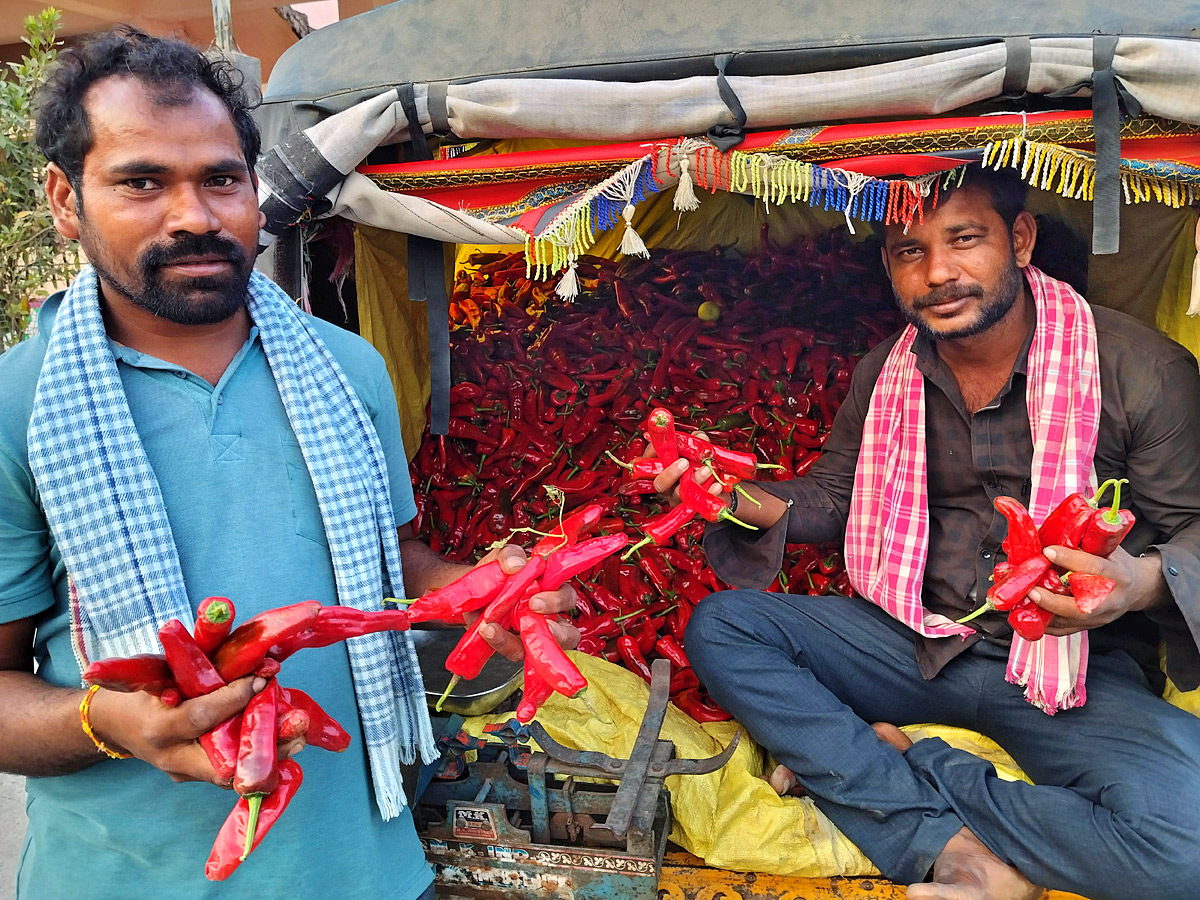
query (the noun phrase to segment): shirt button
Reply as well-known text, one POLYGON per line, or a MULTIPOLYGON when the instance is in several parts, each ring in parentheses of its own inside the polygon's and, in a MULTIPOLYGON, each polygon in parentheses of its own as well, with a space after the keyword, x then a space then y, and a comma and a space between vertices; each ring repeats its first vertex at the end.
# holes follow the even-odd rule
POLYGON ((182 379, 187 377, 187 373, 183 371, 176 371, 175 373, 178 377, 182 379))
POLYGON ((1173 576, 1178 576, 1178 569, 1174 566, 1168 566, 1168 573, 1173 576))
POLYGON ((992 480, 987 483, 988 488, 992 490, 996 491, 1000 490, 1001 486, 998 481, 992 480))
POLYGON ((993 555, 991 551, 987 550, 983 550, 981 553, 981 557, 986 560, 990 560, 993 555))

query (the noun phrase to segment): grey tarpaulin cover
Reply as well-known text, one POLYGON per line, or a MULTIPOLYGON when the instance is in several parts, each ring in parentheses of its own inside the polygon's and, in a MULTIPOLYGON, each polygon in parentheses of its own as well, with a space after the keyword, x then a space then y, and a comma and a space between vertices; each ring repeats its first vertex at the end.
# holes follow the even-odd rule
POLYGON ((1093 34, 1119 34, 1112 65, 1117 87, 1151 115, 1200 125, 1200 53, 1195 2, 1132 4, 1070 0, 1056 4, 957 4, 920 0, 903 5, 754 2, 723 4, 705 0, 659 3, 492 0, 406 0, 316 31, 285 53, 271 75, 258 116, 269 151, 261 166, 263 207, 269 217, 264 242, 305 216, 338 214, 355 221, 445 240, 484 242, 520 241, 520 236, 498 225, 479 231, 481 223, 416 198, 391 196, 349 174, 377 147, 409 141, 409 122, 396 87, 410 84, 416 119, 428 135, 440 130, 464 139, 528 137, 621 141, 703 134, 715 126, 734 126, 735 114, 722 98, 715 58, 731 52, 726 81, 744 110, 748 130, 859 118, 894 118, 938 115, 998 97, 1006 90, 1089 98, 1094 58, 1093 34))

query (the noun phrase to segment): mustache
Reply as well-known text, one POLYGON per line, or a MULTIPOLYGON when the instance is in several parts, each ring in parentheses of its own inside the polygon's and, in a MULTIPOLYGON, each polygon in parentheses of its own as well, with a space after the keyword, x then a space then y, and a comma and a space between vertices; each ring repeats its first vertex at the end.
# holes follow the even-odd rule
POLYGON ((233 241, 215 234, 203 234, 183 236, 168 244, 153 245, 142 254, 140 261, 143 272, 151 272, 186 258, 196 256, 216 256, 237 266, 243 265, 246 259, 246 253, 240 245, 233 241))
POLYGON ((983 298, 984 291, 981 285, 963 285, 951 284, 933 290, 927 294, 914 300, 912 305, 918 309, 924 308, 968 297, 983 298))

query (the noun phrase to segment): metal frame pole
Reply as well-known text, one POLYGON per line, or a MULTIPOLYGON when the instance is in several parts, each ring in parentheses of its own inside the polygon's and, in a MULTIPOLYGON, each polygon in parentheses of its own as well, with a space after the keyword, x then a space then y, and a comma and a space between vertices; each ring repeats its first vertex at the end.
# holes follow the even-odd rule
POLYGON ((215 42, 216 46, 223 52, 227 54, 233 52, 234 48, 232 30, 232 20, 230 0, 212 0, 215 42))

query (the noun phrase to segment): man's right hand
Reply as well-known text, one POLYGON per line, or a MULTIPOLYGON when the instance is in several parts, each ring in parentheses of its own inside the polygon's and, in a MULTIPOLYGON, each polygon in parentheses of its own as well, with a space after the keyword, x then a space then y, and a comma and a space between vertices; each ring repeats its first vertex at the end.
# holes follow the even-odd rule
MULTIPOLYGON (((143 692, 123 693, 106 690, 98 690, 92 700, 89 717, 95 735, 109 747, 127 752, 165 772, 174 782, 204 781, 229 789, 231 783, 219 779, 197 738, 243 711, 250 699, 268 683, 263 677, 247 676, 205 696, 183 701, 177 707, 169 707, 157 697, 143 692)), ((279 745, 280 759, 292 755, 304 746, 303 739, 279 745)))
MULTIPOLYGON (((688 470, 690 463, 681 457, 665 468, 654 480, 654 488, 673 506, 678 505, 681 501, 678 485, 680 479, 688 470)), ((710 482, 713 473, 708 466, 701 466, 694 471, 693 476, 699 484, 710 482)), ((720 494, 721 488, 714 482, 709 484, 709 491, 716 496, 720 494)), ((646 458, 653 458, 657 456, 653 446, 647 445, 645 452, 646 458)), ((694 436, 701 440, 707 440, 707 435, 701 431, 697 431, 694 436)))
MULTIPOLYGON (((754 484, 743 482, 740 486, 745 493, 737 507, 737 518, 760 529, 771 528, 788 510, 786 502, 764 491, 754 484)), ((690 463, 681 458, 665 468, 654 480, 654 487, 673 507, 681 503, 678 483, 689 469, 690 463)), ((709 492, 716 496, 723 496, 722 488, 712 477, 712 470, 707 466, 698 466, 689 477, 694 477, 698 483, 707 484, 709 492)), ((656 454, 652 447, 647 447, 646 456, 653 458, 656 454)), ((707 440, 707 436, 698 430, 694 435, 701 440, 707 440)))

